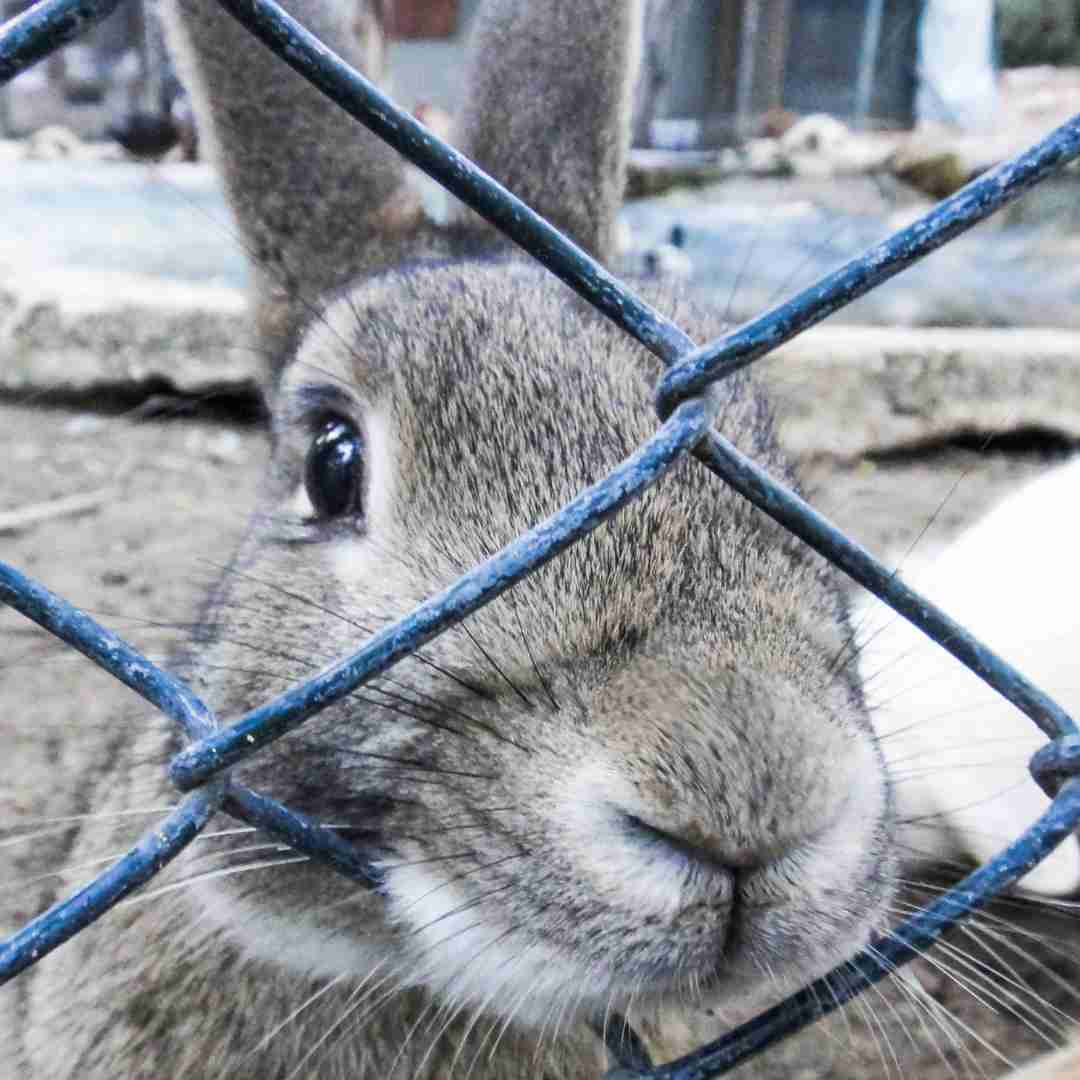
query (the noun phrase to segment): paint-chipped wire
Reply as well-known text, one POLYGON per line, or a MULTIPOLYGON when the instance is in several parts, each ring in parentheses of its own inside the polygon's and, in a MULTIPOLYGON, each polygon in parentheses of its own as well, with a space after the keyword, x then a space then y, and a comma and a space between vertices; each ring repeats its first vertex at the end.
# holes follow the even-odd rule
POLYGON ((0 27, 0 88, 22 71, 36 63, 66 43, 75 39, 116 10, 122 0, 64 0, 60 3, 49 0, 42 0, 0 27))

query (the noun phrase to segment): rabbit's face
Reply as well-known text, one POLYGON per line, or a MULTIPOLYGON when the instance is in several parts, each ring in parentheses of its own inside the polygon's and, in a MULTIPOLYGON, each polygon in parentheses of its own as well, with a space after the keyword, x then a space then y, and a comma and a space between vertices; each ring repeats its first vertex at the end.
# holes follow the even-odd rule
MULTIPOLYGON (((372 894, 315 864, 297 863, 204 884, 206 906, 265 956, 304 970, 384 974, 526 1020, 687 995, 748 1006, 828 968, 863 943, 890 898, 889 803, 882 769, 856 685, 832 666, 848 628, 830 571, 691 461, 684 461, 628 509, 509 593, 237 770, 244 782, 337 828, 380 862, 386 887, 372 894)), ((536 271, 500 262, 379 276, 327 309, 282 377, 275 401, 275 451, 265 503, 211 618, 217 637, 201 655, 203 688, 227 719, 325 666, 447 584, 604 474, 654 432, 654 360, 536 271)), ((721 424, 743 446, 769 456, 768 418, 750 382, 725 382, 721 424)))

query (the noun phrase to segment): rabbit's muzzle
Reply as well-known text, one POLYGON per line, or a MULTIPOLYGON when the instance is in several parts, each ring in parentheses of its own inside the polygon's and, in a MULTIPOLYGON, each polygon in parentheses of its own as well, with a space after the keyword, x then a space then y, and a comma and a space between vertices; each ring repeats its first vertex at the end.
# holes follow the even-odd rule
POLYGON ((876 746, 862 720, 840 713, 842 695, 814 695, 730 665, 640 655, 617 673, 562 672, 550 678, 551 702, 514 674, 532 703, 528 709, 510 689, 468 701, 474 733, 452 730, 463 690, 446 691, 442 728, 382 716, 370 696, 326 717, 295 748, 267 756, 246 781, 339 826, 364 821, 348 835, 381 861, 385 893, 375 897, 314 866, 284 867, 273 880, 225 879, 221 885, 242 907, 233 924, 257 945, 264 939, 279 963, 362 978, 377 964, 447 1000, 463 1001, 540 1025, 557 1009, 583 1014, 692 997, 729 1009, 776 1000, 785 989, 825 971, 865 943, 892 895, 888 797, 876 746), (286 921, 296 948, 280 944, 286 921), (260 915, 274 931, 259 933, 260 915))
POLYGON ((386 881, 382 896, 369 895, 313 864, 282 868, 273 880, 225 879, 220 886, 242 907, 234 922, 240 933, 268 944, 276 961, 323 973, 366 975, 377 965, 442 997, 542 1025, 556 1009, 584 1015, 692 997, 728 1008, 779 999, 784 989, 821 974, 861 946, 880 921, 891 894, 889 801, 881 762, 867 725, 840 689, 801 687, 681 648, 677 657, 639 653, 618 669, 547 666, 549 698, 522 668, 499 689, 494 675, 480 696, 418 666, 408 698, 440 703, 437 724, 409 719, 375 688, 319 717, 300 739, 255 759, 244 781, 339 827, 379 863, 386 881), (296 948, 281 945, 285 923, 296 948), (273 931, 259 933, 260 916, 273 931))

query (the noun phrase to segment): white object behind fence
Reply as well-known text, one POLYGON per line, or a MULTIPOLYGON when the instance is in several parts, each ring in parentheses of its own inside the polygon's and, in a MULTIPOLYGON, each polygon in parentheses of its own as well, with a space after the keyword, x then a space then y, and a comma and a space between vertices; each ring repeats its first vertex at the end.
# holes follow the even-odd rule
POLYGON ((919 26, 918 86, 916 96, 917 122, 945 124, 968 132, 979 133, 993 130, 997 116, 998 98, 993 30, 994 0, 926 0, 919 26))

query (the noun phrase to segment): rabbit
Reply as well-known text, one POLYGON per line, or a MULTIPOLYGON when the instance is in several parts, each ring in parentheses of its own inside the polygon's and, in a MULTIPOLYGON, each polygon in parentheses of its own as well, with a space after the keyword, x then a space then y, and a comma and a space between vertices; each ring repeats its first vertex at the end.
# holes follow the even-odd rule
MULTIPOLYGON (((598 1076, 609 1063, 598 1028, 625 1012, 660 1060, 677 1055, 843 960, 885 925, 907 833, 893 830, 920 807, 889 774, 906 769, 883 702, 864 699, 875 671, 834 664, 852 630, 838 574, 689 461, 638 502, 542 571, 374 683, 235 770, 237 778, 337 828, 376 859, 387 884, 376 894, 224 823, 216 840, 221 870, 186 855, 153 886, 149 900, 121 908, 17 981, 3 1020, 14 1076, 227 1077, 598 1076)), ((225 722, 346 653, 599 477, 656 429, 651 394, 660 365, 465 211, 445 226, 429 220, 397 157, 284 68, 207 0, 171 0, 169 33, 254 264, 254 339, 265 363, 274 445, 260 505, 235 561, 213 592, 186 668, 225 722)), ((639 16, 636 3, 490 0, 476 20, 459 145, 602 260, 610 256, 622 187, 639 16)), ((108 762, 93 797, 103 813, 172 798, 164 768, 181 743, 170 726, 152 717, 108 762)), ((720 384, 722 430, 781 477, 795 480, 771 429, 769 388, 747 374, 720 384)), ((358 20, 324 0, 302 0, 295 14, 360 67, 379 64, 378 52, 351 40, 358 20)), ((722 331, 719 319, 689 297, 652 284, 647 295, 701 341, 722 331)), ((100 852, 100 816, 74 842, 73 866, 100 852)), ((1065 892, 1075 872, 1070 862, 1052 889, 1065 892)))
MULTIPOLYGON (((1047 738, 1022 714, 906 622, 869 604, 857 605, 854 620, 863 641, 857 655, 862 684, 893 784, 899 856, 908 867, 934 861, 955 865, 985 863, 1045 811, 1050 801, 1028 772, 1028 761, 1047 738)), ((902 574, 911 585, 933 598, 984 642, 1045 689, 1073 716, 1080 714, 1080 614, 1070 598, 1077 496, 1080 492, 1080 456, 1031 480, 987 513, 936 557, 907 562, 902 574)), ((1080 845, 1073 836, 1018 882, 1019 892, 1033 898, 1068 898, 1080 893, 1080 845)), ((1019 1080, 1066 1080, 1080 1078, 1080 1042, 1074 1033, 1072 1043, 1008 1075, 1019 1080)))
MULTIPOLYGON (((879 609, 871 621, 869 608, 855 614, 864 641, 858 660, 862 681, 896 793, 899 844, 926 860, 986 862, 1046 809, 1049 800, 1027 772, 1028 759, 1047 739, 1026 717, 904 620, 888 614, 883 624, 879 609)), ((1061 596, 1068 589, 1080 479, 1080 457, 1046 472, 1001 502, 936 557, 903 565, 903 577, 1054 697, 1072 715, 1080 714, 1080 610, 1061 596)), ((1080 892, 1080 848, 1075 840, 1065 843, 1019 882, 1020 889, 1039 896, 1066 897, 1080 892)))
MULTIPOLYGON (((233 770, 236 778, 337 829, 378 862, 385 884, 376 893, 224 824, 215 838, 225 870, 200 874, 197 854, 181 857, 154 885, 150 899, 121 907, 20 979, 6 1039, 18 1077, 437 1077, 597 1077, 609 1064, 600 1031, 615 1012, 629 1015, 657 1057, 672 1057, 844 960, 884 923, 895 880, 890 787, 854 669, 830 667, 851 629, 837 572, 687 459, 622 514, 413 658, 233 770)), ((656 430, 652 393, 660 364, 466 212, 444 226, 428 222, 396 156, 308 87, 207 0, 170 0, 169 36, 254 264, 254 336, 266 367, 273 449, 259 508, 232 565, 212 594, 185 671, 224 721, 332 662, 600 477, 656 430)), ((476 17, 458 145, 601 260, 610 255, 624 175, 640 10, 622 0, 489 1, 476 17)), ((168 723, 152 717, 112 753, 93 795, 103 814, 172 797, 165 766, 182 743, 168 723)), ((723 430, 778 475, 794 479, 773 434, 767 389, 745 374, 717 388, 723 430)), ((293 13, 355 63, 348 13, 325 0, 300 0, 293 13)), ((650 298, 700 340, 722 330, 718 317, 657 286, 650 298)), ((72 849, 73 866, 100 852, 101 817, 83 827, 72 849)))

